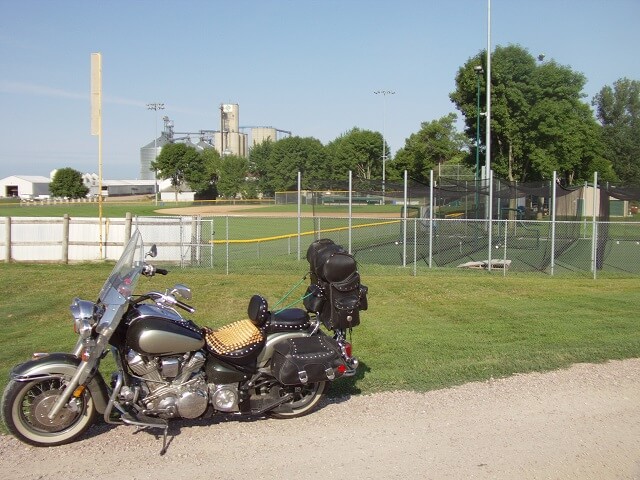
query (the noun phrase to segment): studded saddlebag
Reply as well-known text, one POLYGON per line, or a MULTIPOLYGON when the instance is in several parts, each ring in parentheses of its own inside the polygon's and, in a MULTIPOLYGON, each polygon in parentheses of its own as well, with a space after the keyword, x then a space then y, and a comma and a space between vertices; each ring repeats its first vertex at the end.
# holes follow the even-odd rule
POLYGON ((325 335, 317 335, 310 337, 304 337, 292 338, 279 343, 275 346, 272 364, 272 372, 274 376, 282 385, 301 385, 314 383, 322 381, 331 381, 343 374, 338 368, 344 364, 340 352, 340 348, 335 340, 325 335))

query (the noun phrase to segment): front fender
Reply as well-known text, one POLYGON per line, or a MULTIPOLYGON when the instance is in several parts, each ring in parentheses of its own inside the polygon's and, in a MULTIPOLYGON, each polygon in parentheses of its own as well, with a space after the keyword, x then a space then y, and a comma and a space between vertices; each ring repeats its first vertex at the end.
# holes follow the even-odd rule
MULTIPOLYGON (((36 359, 25 362, 14 367, 10 373, 11 380, 22 382, 27 382, 41 377, 56 376, 56 377, 63 376, 67 378, 73 377, 80 363, 80 359, 71 354, 65 353, 51 353, 36 359)), ((91 394, 95 406, 98 412, 103 414, 106 409, 109 396, 106 384, 99 371, 96 371, 87 386, 91 394)))

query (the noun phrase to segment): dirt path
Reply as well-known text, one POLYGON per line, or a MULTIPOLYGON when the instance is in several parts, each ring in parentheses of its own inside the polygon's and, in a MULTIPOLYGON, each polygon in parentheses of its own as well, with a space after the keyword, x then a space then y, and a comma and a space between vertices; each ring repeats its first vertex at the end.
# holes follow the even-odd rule
POLYGON ((225 417, 212 423, 174 422, 170 430, 170 445, 166 456, 158 456, 162 441, 149 432, 137 432, 130 427, 98 425, 90 430, 88 436, 71 445, 46 449, 29 447, 8 436, 0 436, 0 479, 112 478, 117 479, 258 479, 262 478, 305 479, 521 479, 640 479, 640 358, 597 365, 580 364, 562 371, 521 375, 426 393, 397 392, 353 397, 328 403, 308 417, 289 420, 258 419, 247 422, 225 417))

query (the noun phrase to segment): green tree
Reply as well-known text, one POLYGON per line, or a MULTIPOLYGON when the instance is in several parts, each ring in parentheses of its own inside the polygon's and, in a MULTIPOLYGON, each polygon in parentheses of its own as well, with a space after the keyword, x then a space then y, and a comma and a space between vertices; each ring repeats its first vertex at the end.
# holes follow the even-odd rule
POLYGON ((248 169, 248 161, 246 158, 234 155, 227 155, 222 158, 221 163, 219 177, 217 184, 218 192, 226 198, 233 198, 237 194, 242 192, 248 169))
MULTIPOLYGON (((343 179, 347 178, 348 171, 352 171, 355 177, 368 180, 382 177, 382 135, 378 132, 363 130, 355 127, 328 144, 326 148, 333 165, 331 174, 333 179, 343 179)), ((385 152, 389 151, 387 146, 385 152)))
POLYGON ((219 178, 221 163, 221 158, 219 153, 214 148, 208 148, 199 152, 203 167, 201 170, 195 170, 188 180, 189 185, 196 193, 197 199, 214 199, 218 197, 217 182, 219 178))
POLYGON ((257 189, 265 193, 273 195, 273 191, 270 186, 268 177, 269 159, 274 146, 274 142, 270 140, 264 140, 262 143, 255 145, 250 149, 249 158, 249 171, 251 176, 257 179, 257 189))
MULTIPOLYGON (((525 49, 515 44, 504 47, 497 46, 492 56, 491 101, 491 165, 496 174, 511 181, 530 181, 550 178, 554 169, 569 184, 588 178, 588 174, 596 165, 603 166, 602 145, 596 122, 588 105, 583 100, 584 76, 552 61, 541 64, 525 49)), ((475 142, 477 110, 477 84, 478 78, 475 67, 482 66, 485 72, 481 78, 481 109, 486 105, 486 52, 482 52, 466 62, 459 70, 456 76, 456 91, 449 96, 464 116, 467 136, 475 142)), ((486 120, 481 116, 480 132, 480 143, 482 148, 486 135, 486 120)))
POLYGON ((73 168, 65 167, 56 171, 49 185, 49 189, 52 195, 56 197, 79 198, 85 197, 89 191, 88 187, 84 185, 81 173, 73 168))
POLYGON ((617 175, 625 184, 640 185, 640 81, 622 78, 614 82, 613 87, 609 86, 603 87, 593 100, 593 104, 596 108, 596 115, 603 128, 603 139, 606 146, 605 155, 612 164, 617 175))
POLYGON ((261 183, 265 193, 272 194, 277 191, 293 190, 297 188, 297 173, 301 171, 303 179, 303 188, 312 188, 319 183, 329 178, 331 170, 326 149, 318 139, 307 137, 288 137, 274 142, 264 169, 264 175, 261 183))
POLYGON ((176 201, 179 192, 183 191, 185 184, 189 184, 191 189, 191 182, 200 187, 206 183, 203 180, 203 172, 206 172, 206 166, 204 162, 204 158, 195 148, 187 146, 183 143, 173 143, 163 146, 160 155, 151 164, 151 169, 158 171, 158 177, 162 179, 171 179, 171 185, 175 188, 176 201))
POLYGON ((457 117, 453 112, 437 120, 422 123, 419 132, 410 135, 405 144, 396 154, 392 167, 397 173, 407 170, 409 175, 419 181, 429 182, 430 171, 445 163, 459 163, 465 156, 463 149, 466 143, 465 135, 456 130, 455 122, 457 117))

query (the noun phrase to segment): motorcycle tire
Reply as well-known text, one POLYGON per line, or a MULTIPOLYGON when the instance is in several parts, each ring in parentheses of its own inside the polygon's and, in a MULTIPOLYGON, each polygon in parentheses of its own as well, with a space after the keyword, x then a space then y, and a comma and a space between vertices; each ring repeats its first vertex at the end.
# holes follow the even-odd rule
POLYGON ((89 390, 85 389, 79 397, 71 400, 53 420, 49 419, 47 415, 64 387, 63 378, 48 378, 24 382, 10 381, 5 388, 2 399, 2 415, 7 429, 20 440, 31 445, 42 447, 56 446, 72 442, 84 433, 95 420, 97 413, 89 390))
POLYGON ((285 395, 292 392, 294 397, 291 401, 285 403, 281 406, 276 408, 269 413, 271 417, 281 419, 295 418, 303 416, 313 411, 321 400, 325 395, 325 391, 329 383, 324 381, 301 386, 280 386, 281 390, 281 395, 285 395))

